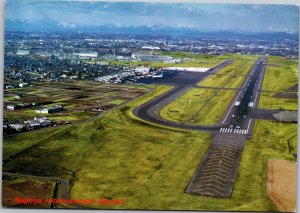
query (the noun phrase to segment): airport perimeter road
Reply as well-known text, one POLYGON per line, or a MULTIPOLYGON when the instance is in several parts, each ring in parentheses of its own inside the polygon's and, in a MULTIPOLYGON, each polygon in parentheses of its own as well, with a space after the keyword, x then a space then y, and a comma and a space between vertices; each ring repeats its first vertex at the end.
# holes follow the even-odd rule
POLYGON ((191 80, 182 81, 176 81, 173 84, 175 87, 171 90, 144 104, 138 107, 134 110, 134 114, 138 117, 144 120, 163 125, 178 128, 188 129, 193 130, 214 131, 218 131, 222 126, 219 125, 207 126, 191 125, 182 123, 178 123, 167 120, 160 117, 159 112, 162 108, 182 95, 187 91, 195 86, 196 83, 208 77, 213 74, 215 74, 220 70, 228 65, 232 63, 232 60, 227 60, 223 62, 203 73, 186 72, 186 74, 190 76, 195 76, 192 78, 185 78, 191 80), (177 84, 176 82, 181 82, 177 84))
POLYGON ((227 61, 220 63, 220 64, 204 73, 198 73, 193 80, 187 80, 192 78, 186 78, 186 82, 182 81, 173 83, 175 87, 171 90, 144 104, 138 107, 134 110, 134 114, 141 119, 162 125, 173 127, 193 130, 214 131, 218 131, 226 133, 233 133, 251 135, 252 133, 254 122, 250 115, 253 108, 257 108, 258 104, 259 94, 262 84, 262 82, 267 61, 267 57, 261 57, 256 62, 251 70, 249 75, 246 78, 238 93, 232 101, 219 123, 215 125, 206 126, 196 125, 191 125, 183 123, 178 123, 161 118, 159 113, 161 109, 182 95, 196 85, 194 84, 208 77, 213 74, 216 74, 219 70, 233 62, 231 61, 227 61))
MULTIPOLYGON (((227 109, 218 125, 210 126, 200 126, 177 123, 162 119, 159 114, 160 110, 166 105, 179 97, 194 86, 190 84, 181 85, 177 85, 171 90, 135 109, 134 114, 143 119, 155 123, 168 126, 193 130, 210 131, 215 133, 214 138, 210 146, 186 189, 187 193, 217 197, 222 198, 227 198, 231 196, 239 164, 243 149, 247 136, 251 135, 253 130, 254 120, 250 116, 253 109, 258 107, 259 92, 261 88, 267 61, 267 57, 262 57, 257 60, 243 84, 227 109)), ((212 69, 215 74, 220 69, 214 70, 212 69)), ((203 80, 208 74, 202 78, 203 80)))

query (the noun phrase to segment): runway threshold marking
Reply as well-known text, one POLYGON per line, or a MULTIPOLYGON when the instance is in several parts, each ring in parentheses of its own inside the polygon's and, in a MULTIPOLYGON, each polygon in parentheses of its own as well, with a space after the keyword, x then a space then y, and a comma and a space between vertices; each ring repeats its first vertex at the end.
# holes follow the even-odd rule
MULTIPOLYGON (((248 133, 248 129, 240 129, 226 128, 222 128, 218 131, 224 133, 240 134, 246 134, 248 133)), ((250 122, 249 123, 250 125, 250 122)))

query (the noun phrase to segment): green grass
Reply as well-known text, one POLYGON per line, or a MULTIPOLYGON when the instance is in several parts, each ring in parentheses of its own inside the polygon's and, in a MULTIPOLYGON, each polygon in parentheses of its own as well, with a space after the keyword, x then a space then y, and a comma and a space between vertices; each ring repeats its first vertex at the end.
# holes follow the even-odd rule
POLYGON ((11 101, 16 99, 15 96, 7 96, 3 98, 5 99, 3 100, 7 101, 11 101))
POLYGON ((232 199, 237 199, 242 198, 247 202, 243 203, 239 203, 234 210, 239 211, 243 211, 247 209, 254 211, 276 211, 276 209, 266 195, 266 188, 267 166, 268 160, 275 158, 276 159, 283 159, 295 161, 296 160, 289 151, 289 142, 294 145, 294 149, 296 149, 297 139, 297 124, 291 124, 268 121, 260 121, 255 121, 254 134, 251 139, 246 142, 244 148, 236 181, 234 186, 232 199))
POLYGON ((269 92, 261 92, 259 103, 259 108, 269 109, 288 110, 298 110, 298 99, 276 98, 274 97, 271 97, 277 93, 269 92))
POLYGON ((113 100, 106 103, 110 104, 119 105, 125 102, 123 101, 125 100, 117 99, 115 100, 113 100))
POLYGON ((214 96, 217 91, 218 90, 206 89, 201 89, 195 88, 188 91, 180 97, 175 100, 163 108, 160 112, 161 117, 165 119, 177 122, 186 122, 186 121, 191 119, 193 115, 197 113, 197 112, 210 98, 214 96))
POLYGON ((204 89, 195 88, 190 90, 183 95, 172 102, 163 108, 160 113, 161 117, 165 119, 180 123, 188 123, 196 125, 208 125, 217 124, 220 119, 226 110, 229 104, 237 91, 224 90, 204 89), (190 120, 194 118, 193 122, 190 120))
POLYGON ((179 131, 172 131, 142 123, 130 119, 130 114, 113 112, 101 122, 107 128, 112 128, 96 136, 96 141, 99 141, 99 146, 96 146, 94 150, 83 164, 77 175, 79 179, 75 184, 71 192, 72 197, 99 197, 104 196, 108 198, 117 198, 124 197, 126 205, 122 208, 145 209, 153 209, 166 208, 167 203, 172 203, 177 200, 176 196, 169 196, 175 192, 184 195, 184 190, 200 160, 207 148, 211 137, 207 134, 194 132, 186 133, 179 131), (182 153, 187 156, 182 160, 182 153), (121 113, 122 119, 119 118, 121 113))
MULTIPOLYGON (((21 155, 19 159, 23 158, 21 161, 11 162, 15 164, 22 163, 20 164, 26 163, 27 159, 29 164, 30 162, 38 159, 31 156, 27 157, 27 149, 30 149, 33 154, 36 154, 40 157, 45 157, 47 155, 40 155, 42 147, 47 146, 51 147, 48 154, 51 154, 51 150, 57 148, 57 153, 52 156, 53 158, 57 157, 63 159, 65 154, 64 150, 74 149, 74 148, 83 146, 82 152, 84 153, 86 149, 91 148, 92 143, 88 143, 94 138, 91 138, 94 132, 102 129, 101 121, 97 121, 74 126, 62 126, 58 128, 50 129, 43 129, 37 132, 31 132, 24 134, 15 136, 5 137, 4 139, 3 148, 4 150, 3 159, 6 159, 15 155, 18 153, 24 152, 24 155, 21 155), (58 156, 62 153, 62 156, 58 156)), ((153 93, 148 95, 149 100, 159 94, 158 91, 165 92, 171 87, 158 86, 153 93)), ((24 170, 33 174, 38 174, 40 173, 28 168, 24 168, 20 170, 24 170)), ((5 168, 9 170, 11 169, 16 169, 9 166, 5 168)), ((70 166, 66 166, 66 168, 73 167, 71 162, 70 166)), ((44 163, 46 167, 47 161, 45 158, 44 163)), ((42 158, 41 159, 39 163, 43 162, 42 158)), ((57 161, 52 163, 61 163, 57 161)), ((38 170, 43 170, 42 167, 38 170)), ((54 174, 59 175, 55 172, 54 170, 54 174)), ((148 100, 146 97, 144 100, 148 100)), ((49 170, 44 172, 50 172, 49 170)), ((44 150, 45 152, 48 150, 44 150)))
POLYGON ((272 56, 268 57, 268 66, 267 66, 265 74, 262 88, 263 90, 278 91, 285 91, 292 86, 293 86, 298 83, 298 60, 289 60, 282 57, 279 57, 272 56))
MULTIPOLYGON (((56 176, 70 179, 72 188, 70 192, 71 198, 98 198, 105 197, 109 199, 125 198, 125 206, 101 206, 93 205, 92 208, 108 208, 170 210, 248 211, 278 211, 266 195, 266 166, 269 159, 275 158, 286 159, 295 161, 294 156, 297 145, 297 125, 267 121, 255 121, 254 136, 245 145, 231 199, 223 199, 201 196, 191 195, 184 192, 210 144, 212 138, 210 134, 197 131, 178 130, 148 123, 134 117, 131 111, 136 107, 169 90, 170 86, 156 86, 152 92, 121 107, 107 113, 99 119, 85 124, 66 126, 4 138, 3 147, 3 155, 4 159, 3 171, 8 172, 28 173, 33 175, 56 176)), ((222 91, 216 99, 213 105, 224 106, 231 98, 233 91, 222 91)), ((199 97, 192 95, 202 91, 213 91, 197 89, 187 93, 187 97, 197 101, 199 97)), ((219 108, 209 109, 212 112, 221 114, 219 108)), ((200 97, 207 98, 209 93, 202 92, 200 97)), ((207 117, 212 116, 206 113, 207 117)))
POLYGON ((80 118, 73 116, 51 116, 51 120, 58 121, 76 121, 80 120, 80 118))
POLYGON ((222 199, 192 195, 183 193, 207 149, 212 137, 206 133, 191 131, 172 130, 151 125, 133 118, 131 111, 134 107, 170 89, 162 86, 155 89, 153 93, 147 95, 117 110, 112 111, 99 120, 81 125, 64 127, 12 137, 4 139, 4 160, 12 155, 12 159, 4 162, 4 171, 27 173, 38 175, 67 177, 74 184, 71 190, 71 198, 98 198, 105 197, 109 199, 125 198, 125 206, 113 206, 109 207, 93 205, 92 208, 110 208, 188 210, 226 210, 230 211, 239 210, 276 211, 274 207, 266 196, 265 189, 265 165, 268 158, 277 157, 291 159, 286 144, 286 136, 290 138, 296 133, 296 124, 282 124, 267 122, 259 122, 255 127, 255 137, 246 143, 237 179, 231 199, 222 199))
POLYGON ((198 84, 199 86, 214 87, 225 87, 232 77, 233 76, 227 75, 212 75, 212 76, 206 79, 205 79, 199 83, 198 84))
POLYGON ((218 87, 237 88, 241 86, 245 78, 246 77, 242 75, 247 75, 250 71, 254 64, 257 57, 253 56, 245 57, 239 56, 232 56, 234 60, 233 63, 227 66, 218 72, 217 75, 213 75, 205 80, 198 83, 199 86, 218 87))
POLYGON ((210 101, 208 103, 203 110, 200 111, 195 118, 195 120, 192 124, 209 125, 217 124, 220 120, 227 109, 227 108, 231 102, 235 95, 236 91, 222 90, 224 91, 219 91, 215 97, 210 101))
MULTIPOLYGON (((292 60, 286 59, 282 57, 269 56, 268 59, 268 66, 267 66, 263 82, 262 90, 278 91, 285 91, 298 83, 298 60, 292 60)), ((259 106, 261 108, 273 109, 288 110, 298 110, 298 100, 296 99, 276 98, 272 97, 277 92, 271 93, 262 92, 260 97, 259 106)))

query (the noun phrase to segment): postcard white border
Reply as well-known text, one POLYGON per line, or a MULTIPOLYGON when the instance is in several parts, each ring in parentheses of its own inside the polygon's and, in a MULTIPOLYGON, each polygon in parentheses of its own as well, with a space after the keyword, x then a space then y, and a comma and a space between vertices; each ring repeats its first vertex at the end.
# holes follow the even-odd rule
MULTIPOLYGON (((175 3, 221 3, 226 4, 226 3, 249 4, 276 4, 293 5, 297 5, 300 10, 300 1, 298 0, 244 0, 182 0, 123 0, 105 0, 112 2, 140 2, 175 3)), ((5 8, 5 0, 0 0, 0 77, 1 81, 0 86, 0 100, 3 100, 3 85, 4 57, 4 30, 5 8)), ((54 210, 48 209, 36 209, 8 209, 0 207, 0 212, 10 213, 29 212, 33 212, 35 213, 52 211, 54 210)), ((117 211, 119 210, 60 210, 56 209, 55 212, 64 212, 75 211, 87 213, 96 212, 109 212, 107 213, 120 212, 125 213, 133 211, 128 210, 117 211)), ((3 101, 0 101, 0 126, 1 124, 0 133, 1 137, 0 150, 0 158, 2 159, 2 140, 3 131, 2 127, 3 121, 3 101)), ((299 194, 300 186, 299 182, 300 178, 299 171, 297 174, 297 211, 295 212, 300 212, 300 199, 299 194)), ((60 0, 63 1, 100 1, 98 0, 60 0)), ((2 184, 0 184, 0 189, 1 191, 0 196, 0 200, 2 200, 2 184)), ((299 138, 298 136, 298 147, 297 153, 300 153, 299 138)), ((196 211, 179 211, 182 212, 198 212, 196 211)), ((298 134, 299 136, 300 131, 298 122, 298 134)), ((0 171, 2 171, 2 162, 0 165, 0 171)), ((298 161, 298 168, 298 172, 300 168, 298 161)), ((141 211, 133 210, 136 212, 145 212, 141 211)), ((298 107, 300 102, 298 97, 298 107)), ((177 211, 167 211, 170 212, 179 212, 177 211)), ((298 83, 300 78, 298 74, 298 83)), ((298 118, 300 114, 298 109, 298 118)), ((54 1, 52 0, 43 0, 46 1, 54 1)), ((2 183, 2 175, 0 179, 2 183)), ((146 211, 149 212, 155 212, 153 211, 146 211)), ((300 66, 300 62, 298 68, 298 70, 300 66)))

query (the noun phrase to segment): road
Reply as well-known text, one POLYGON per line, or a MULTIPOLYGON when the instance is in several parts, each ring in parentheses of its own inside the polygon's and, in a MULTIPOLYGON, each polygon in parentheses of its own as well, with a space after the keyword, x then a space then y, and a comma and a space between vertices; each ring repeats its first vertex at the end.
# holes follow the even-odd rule
MULTIPOLYGON (((262 81, 266 64, 266 57, 262 57, 257 60, 249 74, 246 78, 241 88, 229 106, 219 124, 209 126, 193 125, 182 123, 178 123, 161 118, 159 113, 162 108, 182 95, 190 89, 196 86, 190 82, 186 82, 186 84, 175 84, 173 89, 142 105, 138 107, 134 110, 134 114, 141 119, 162 125, 178 128, 207 131, 216 131, 246 134, 251 134, 253 127, 253 119, 249 116, 251 112, 248 106, 251 102, 254 108, 258 106, 258 96, 262 83, 262 81), (239 106, 234 106, 239 102, 240 102, 239 106)), ((232 63, 232 61, 225 61, 212 68, 204 74, 197 76, 197 82, 202 80, 217 72, 226 66, 232 63)))
MULTIPOLYGON (((145 120, 162 125, 178 128, 188 129, 193 130, 214 131, 218 131, 223 125, 203 126, 195 125, 191 125, 183 123, 178 123, 161 118, 159 114, 160 110, 165 106, 176 99, 195 86, 196 83, 203 80, 207 78, 213 74, 215 74, 220 70, 232 63, 232 60, 227 60, 223 62, 203 73, 198 73, 188 72, 190 73, 185 72, 188 76, 193 76, 192 81, 186 80, 188 81, 180 81, 180 83, 177 83, 178 81, 173 82, 174 88, 142 105, 138 107, 134 110, 134 114, 141 119, 145 120)), ((172 83, 170 79, 170 84, 172 83)))
MULTIPOLYGON (((231 197, 232 192, 244 145, 248 136, 252 134, 254 124, 254 120, 251 116, 253 109, 258 107, 258 101, 267 61, 267 57, 260 57, 256 62, 245 79, 242 85, 237 91, 236 95, 231 102, 218 125, 210 126, 189 125, 184 123, 177 123, 163 119, 159 115, 160 110, 167 105, 195 86, 191 84, 176 84, 173 89, 148 102, 134 110, 134 114, 140 118, 151 122, 172 127, 194 130, 209 131, 214 132, 214 137, 212 142, 185 191, 186 193, 224 198, 231 197)), ((210 76, 210 72, 216 73, 222 68, 228 65, 228 62, 221 64, 210 70, 206 75, 203 75, 196 80, 202 80, 210 76)), ((255 110, 256 118, 264 111, 255 110)), ((223 89, 222 86, 216 89, 223 89)))
MULTIPOLYGON (((259 94, 261 87, 267 60, 267 57, 262 57, 257 60, 243 84, 227 109, 218 125, 207 126, 191 125, 183 123, 177 123, 163 119, 159 115, 160 110, 168 104, 176 99, 189 90, 195 87, 196 83, 207 78, 232 63, 232 60, 227 60, 210 69, 206 72, 202 73, 185 72, 174 77, 174 81, 169 80, 168 84, 172 84, 174 88, 159 96, 138 107, 134 110, 134 114, 141 119, 162 125, 178 128, 194 130, 208 131, 216 133, 212 143, 200 164, 188 187, 187 186, 186 192, 194 194, 198 194, 219 197, 230 197, 243 148, 247 136, 251 135, 253 130, 254 121, 251 117, 252 108, 257 108, 258 104, 259 94), (185 77, 183 80, 179 78, 185 77)), ((68 183, 61 179, 60 180, 62 187, 62 197, 67 197, 66 187, 68 183)), ((88 122, 98 118, 104 114, 101 114, 83 122, 88 122)))

